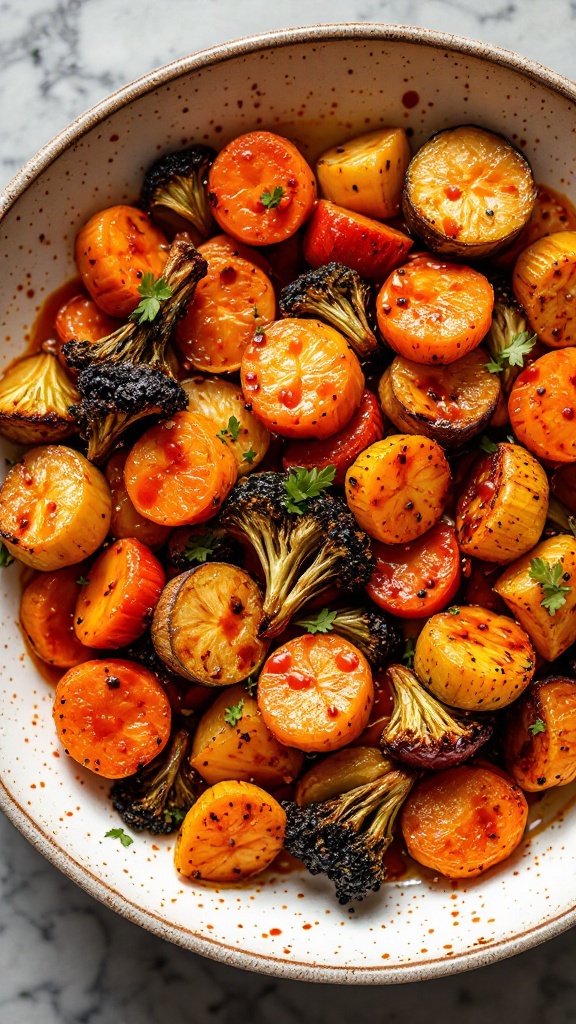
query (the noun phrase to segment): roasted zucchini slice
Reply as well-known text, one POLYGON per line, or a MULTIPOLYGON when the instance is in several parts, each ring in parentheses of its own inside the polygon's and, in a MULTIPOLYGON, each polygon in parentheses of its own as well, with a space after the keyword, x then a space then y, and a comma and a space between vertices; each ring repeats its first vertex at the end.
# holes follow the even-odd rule
POLYGON ((464 125, 439 132, 420 148, 410 163, 405 178, 402 207, 405 220, 412 231, 421 238, 432 251, 467 259, 485 258, 510 245, 528 222, 536 199, 536 189, 531 169, 525 157, 503 137, 474 125, 464 125))

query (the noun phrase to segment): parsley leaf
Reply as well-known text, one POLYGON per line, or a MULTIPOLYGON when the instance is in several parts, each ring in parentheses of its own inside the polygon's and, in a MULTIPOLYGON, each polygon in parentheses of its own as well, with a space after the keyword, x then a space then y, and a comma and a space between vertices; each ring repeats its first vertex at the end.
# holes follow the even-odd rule
POLYGON ((291 469, 285 481, 284 485, 287 496, 284 502, 287 511, 300 515, 307 512, 308 500, 319 495, 332 484, 336 471, 335 466, 330 465, 320 470, 316 467, 309 471, 302 467, 295 467, 291 469))
POLYGON ((225 709, 224 721, 228 724, 233 727, 242 719, 243 713, 244 699, 242 698, 237 704, 225 709))
POLYGON ((502 349, 495 358, 485 364, 486 369, 491 373, 500 373, 506 368, 504 364, 506 360, 509 367, 523 367, 524 363, 524 356, 529 354, 537 341, 536 333, 531 335, 527 330, 513 335, 509 345, 502 349))
POLYGON ((264 335, 265 331, 263 326, 259 325, 254 332, 256 337, 260 337, 264 335))
POLYGON ((89 584, 90 580, 82 575, 76 580, 76 584, 82 586, 86 586, 89 584))
POLYGON ((194 562, 203 563, 207 561, 208 556, 214 554, 214 545, 215 535, 209 531, 199 536, 191 536, 187 543, 183 552, 183 557, 190 563, 194 562))
POLYGON ((105 837, 111 837, 109 838, 119 839, 123 847, 127 848, 134 843, 134 839, 123 831, 125 830, 121 828, 114 828, 105 833, 105 837))
POLYGON ((404 652, 402 656, 402 662, 409 668, 413 668, 415 649, 414 639, 410 637, 406 640, 405 644, 405 648, 404 652))
POLYGON ((4 543, 0 541, 0 567, 4 568, 9 566, 14 562, 14 558, 4 543))
POLYGON ((144 275, 138 290, 139 294, 143 296, 135 310, 131 313, 129 319, 141 324, 155 319, 160 310, 162 302, 171 297, 173 293, 165 278, 160 276, 156 281, 152 272, 144 275))
POLYGON ((560 583, 563 576, 563 567, 559 561, 553 567, 543 558, 533 558, 530 563, 529 578, 540 584, 545 597, 540 603, 548 612, 551 617, 566 603, 566 594, 570 593, 571 588, 560 583))
POLYGON ((537 735, 537 734, 546 732, 546 726, 544 722, 541 718, 537 718, 529 727, 529 730, 533 736, 537 735))
POLYGON ((241 427, 240 421, 233 414, 228 421, 227 427, 218 432, 217 437, 225 444, 229 438, 234 441, 238 440, 241 427))
POLYGON ((304 620, 297 620, 295 624, 307 630, 308 633, 313 634, 330 632, 333 628, 333 623, 337 613, 336 611, 331 611, 325 606, 315 618, 304 620))
POLYGON ((165 808, 163 813, 164 817, 167 822, 171 822, 176 824, 180 824, 186 816, 187 812, 184 808, 177 808, 167 809, 165 808))
POLYGON ((258 684, 258 679, 251 676, 249 676, 244 685, 250 697, 254 697, 258 684))
POLYGON ((498 445, 490 440, 486 435, 483 435, 479 443, 480 449, 485 452, 491 454, 497 452, 498 448, 498 445))
POLYGON ((264 191, 260 197, 260 201, 265 208, 270 209, 277 208, 285 194, 282 186, 277 186, 271 191, 264 191))
POLYGON ((453 615, 457 615, 460 614, 460 607, 458 606, 450 606, 448 609, 449 614, 453 615))
POLYGON ((243 461, 245 461, 249 464, 251 464, 256 456, 256 452, 251 448, 243 454, 243 461))

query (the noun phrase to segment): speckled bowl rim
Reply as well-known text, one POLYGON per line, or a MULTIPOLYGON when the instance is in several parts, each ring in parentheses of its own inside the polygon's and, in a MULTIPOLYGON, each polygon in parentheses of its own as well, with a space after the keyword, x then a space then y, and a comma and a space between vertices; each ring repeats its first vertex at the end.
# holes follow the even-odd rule
MULTIPOLYGON (((0 808, 8 818, 43 856, 88 893, 132 922, 163 938, 199 954, 235 967, 294 980, 346 984, 389 984, 431 979, 483 966, 527 950, 563 932, 576 923, 576 905, 545 923, 473 951, 432 960, 387 966, 345 968, 340 966, 329 967, 246 953, 191 930, 175 926, 161 916, 143 910, 96 876, 64 850, 31 817, 13 797, 0 778, 0 808)), ((12 179, 0 195, 0 222, 26 190, 54 160, 89 131, 126 104, 183 75, 262 50, 304 43, 317 43, 345 39, 402 42, 434 47, 486 60, 517 72, 576 104, 576 84, 536 62, 500 47, 467 38, 416 27, 370 23, 338 23, 286 29, 245 37, 180 58, 139 78, 115 92, 76 119, 40 150, 12 179)))

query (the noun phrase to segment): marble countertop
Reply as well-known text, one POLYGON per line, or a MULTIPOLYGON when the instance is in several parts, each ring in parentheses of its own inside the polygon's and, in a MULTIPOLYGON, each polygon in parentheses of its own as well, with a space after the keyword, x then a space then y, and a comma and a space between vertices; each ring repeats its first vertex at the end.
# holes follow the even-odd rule
MULTIPOLYGON (((565 1024, 576 1019, 576 933, 570 932, 516 958, 469 974, 436 981, 386 989, 339 988, 284 981, 252 975, 208 961, 172 946, 128 923, 91 899, 41 857, 6 820, 0 819, 0 1021, 20 1024, 272 1024, 313 1021, 317 1024, 344 1024, 355 1018, 381 1024, 428 1024, 430 1019, 458 1020, 470 1024, 487 1024, 501 1018, 512 1024, 565 1024)), ((331 21, 371 21, 419 25, 469 36, 508 47, 573 77, 576 42, 576 2, 570 0, 437 0, 317 0, 314 6, 302 0, 286 0, 283 5, 231 0, 142 0, 136 5, 125 0, 0 0, 0 184, 4 184, 35 151, 82 111, 128 81, 184 54, 243 35, 284 27, 331 21)))

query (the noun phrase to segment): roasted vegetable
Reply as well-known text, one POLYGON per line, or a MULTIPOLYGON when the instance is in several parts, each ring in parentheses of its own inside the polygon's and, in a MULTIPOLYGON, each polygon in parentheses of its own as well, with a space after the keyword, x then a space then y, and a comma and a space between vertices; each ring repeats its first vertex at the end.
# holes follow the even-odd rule
POLYGON ((306 317, 319 319, 337 330, 346 337, 361 359, 366 359, 377 349, 378 343, 369 321, 370 315, 369 311, 372 289, 355 271, 340 263, 333 261, 301 275, 281 291, 279 298, 279 308, 283 317, 306 317))
POLYGON ((186 393, 178 383, 159 369, 124 361, 117 363, 95 362, 79 372, 77 383, 80 401, 71 408, 81 434, 88 442, 87 458, 91 461, 99 464, 105 460, 116 443, 128 428, 142 419, 152 415, 168 419, 186 407, 188 401, 186 393))
POLYGON ((19 616, 20 625, 33 653, 45 663, 63 668, 72 667, 92 657, 92 652, 77 639, 74 630, 74 612, 81 586, 78 582, 80 575, 78 565, 55 571, 40 573, 27 585, 22 594, 19 616))
POLYGON ((383 761, 383 772, 381 776, 331 799, 301 807, 294 803, 285 803, 287 819, 284 845, 289 852, 303 861, 312 874, 325 874, 334 883, 338 900, 342 904, 364 899, 372 892, 377 892, 386 876, 384 856, 393 838, 393 828, 397 815, 413 784, 416 775, 408 770, 392 768, 387 761, 383 761))
POLYGON ((491 736, 492 728, 490 721, 480 721, 455 714, 443 705, 424 689, 413 672, 401 665, 393 665, 388 668, 386 675, 394 693, 394 705, 390 721, 384 728, 380 742, 384 753, 416 769, 437 770, 456 766, 471 757, 491 736))
POLYGON ((514 620, 483 608, 475 607, 456 607, 446 612, 436 614, 426 621, 417 639, 414 660, 414 671, 425 687, 436 697, 444 703, 465 711, 490 711, 504 707, 516 699, 530 683, 535 669, 535 657, 529 637, 514 620))
POLYGON ((178 240, 173 243, 165 270, 165 281, 171 293, 153 319, 142 322, 131 320, 106 337, 96 342, 90 342, 80 339, 64 343, 62 350, 69 366, 79 371, 93 362, 145 364, 150 367, 159 369, 170 376, 175 376, 170 357, 169 346, 174 328, 184 314, 199 281, 207 272, 207 263, 190 242, 178 240))
POLYGON ((140 198, 143 208, 162 223, 166 221, 169 227, 179 226, 179 218, 184 219, 196 245, 212 233, 214 224, 207 196, 208 173, 216 155, 216 150, 198 143, 188 148, 165 154, 156 160, 146 172, 140 198))
POLYGON ((17 444, 36 444, 47 441, 52 442, 63 440, 75 432, 74 418, 69 409, 77 400, 77 392, 55 355, 50 352, 38 352, 15 363, 6 370, 0 379, 0 433, 17 444))
POLYGON ((212 420, 218 437, 229 446, 237 462, 238 476, 243 476, 255 469, 266 455, 270 442, 270 433, 252 412, 239 385, 213 377, 194 376, 181 382, 182 386, 188 397, 188 410, 192 413, 198 413, 212 420))
POLYGON ((368 581, 373 567, 370 540, 357 526, 341 499, 322 493, 305 501, 306 509, 299 514, 286 510, 289 499, 286 483, 291 477, 275 473, 261 473, 248 476, 235 487, 223 507, 219 524, 251 542, 262 565, 266 580, 266 591, 263 604, 264 615, 259 632, 261 637, 268 638, 278 635, 301 607, 328 587, 333 586, 343 590, 358 590, 368 581))
POLYGON ((496 258, 495 263, 498 267, 513 268, 517 258, 522 251, 540 238, 557 232, 576 229, 576 209, 570 199, 563 193, 558 192, 549 186, 541 183, 536 186, 537 193, 535 202, 530 219, 525 227, 512 246, 501 252, 496 258))
POLYGON ((200 789, 199 777, 187 761, 190 747, 190 732, 185 728, 178 728, 160 755, 133 775, 116 781, 111 788, 110 795, 113 805, 129 828, 135 831, 147 831, 154 835, 171 833, 178 829, 187 812, 197 799, 200 789))
POLYGON ((135 538, 153 550, 161 548, 169 538, 171 532, 169 528, 153 522, 138 513, 129 497, 124 480, 124 471, 128 451, 122 448, 108 460, 104 472, 110 487, 112 499, 112 513, 110 525, 110 535, 113 539, 128 538, 135 538))
POLYGON ((556 786, 566 785, 576 779, 576 680, 554 675, 534 683, 516 704, 509 709, 506 726, 505 741, 505 754, 506 768, 523 790, 537 792, 556 786))
POLYGON ((489 364, 493 375, 499 378, 503 392, 508 395, 514 382, 524 366, 526 359, 536 343, 536 337, 530 333, 525 312, 515 297, 511 287, 506 279, 498 279, 494 284, 495 300, 492 315, 492 323, 484 341, 489 351, 491 359, 489 364))
MULTIPOLYGON (((299 621, 295 625, 305 625, 311 633, 331 631, 349 640, 357 649, 361 651, 374 669, 382 668, 397 651, 400 641, 399 634, 390 621, 378 607, 342 607, 328 613, 329 627, 317 627, 313 612, 309 621, 299 621)), ((325 614, 329 609, 322 609, 325 614)))
POLYGON ((188 527, 180 527, 171 532, 168 548, 168 558, 171 566, 180 571, 184 571, 206 562, 230 562, 237 565, 243 565, 243 552, 241 544, 225 530, 211 523, 188 527))
POLYGON ((227 686, 245 679, 259 668, 265 656, 268 644, 258 637, 258 626, 262 617, 262 600, 259 586, 244 570, 226 563, 212 562, 197 566, 171 580, 165 588, 155 610, 152 625, 152 637, 157 653, 172 671, 194 682, 207 686, 227 686))
POLYGON ((325 198, 350 210, 384 221, 395 216, 399 213, 403 178, 410 161, 410 150, 406 133, 402 128, 380 128, 374 131, 357 136, 326 151, 317 159, 316 170, 319 187, 325 198))
POLYGON ((326 758, 316 761, 312 766, 299 780, 295 790, 295 801, 300 807, 315 804, 337 797, 358 787, 375 781, 393 768, 392 764, 377 747, 365 746, 348 746, 331 754, 326 758))
POLYGON ((501 392, 497 375, 490 374, 486 368, 486 353, 478 348, 449 365, 440 367, 424 366, 398 355, 385 371, 379 383, 378 392, 384 413, 400 431, 423 435, 432 438, 447 448, 457 448, 465 444, 489 423, 496 409, 501 392))
POLYGON ((512 429, 518 440, 539 458, 560 463, 571 463, 576 461, 576 398, 574 382, 576 378, 576 348, 566 348, 558 351, 546 353, 524 369, 513 385, 509 400, 509 412, 512 429))
POLYGON ((381 283, 393 268, 403 263, 413 245, 412 239, 406 234, 386 224, 344 208, 326 200, 320 200, 316 205, 307 225, 303 241, 303 253, 306 261, 312 268, 318 268, 334 261, 346 265, 370 282, 381 283))
POLYGON ((546 521, 549 489, 546 474, 539 462, 523 447, 517 444, 499 443, 494 452, 484 454, 472 467, 457 506, 456 529, 459 546, 462 552, 490 562, 507 563, 528 551, 538 543, 546 521))
POLYGON ((532 329, 543 343, 551 348, 561 348, 574 345, 576 338, 576 317, 570 299, 576 280, 576 231, 563 231, 539 239, 521 253, 516 263, 513 274, 513 286, 515 295, 525 310, 532 329))
POLYGON ((512 243, 529 220, 536 197, 536 189, 530 167, 525 157, 504 138, 475 125, 464 125, 439 132, 420 148, 411 161, 405 177, 402 210, 409 227, 435 252, 471 259, 491 256, 512 243))
POLYGON ((461 576, 461 559, 454 528, 450 523, 440 520, 421 537, 407 544, 383 544, 377 541, 373 545, 373 553, 376 561, 375 568, 366 589, 369 596, 378 606, 400 618, 422 618, 441 610, 447 605, 457 592, 461 576))

